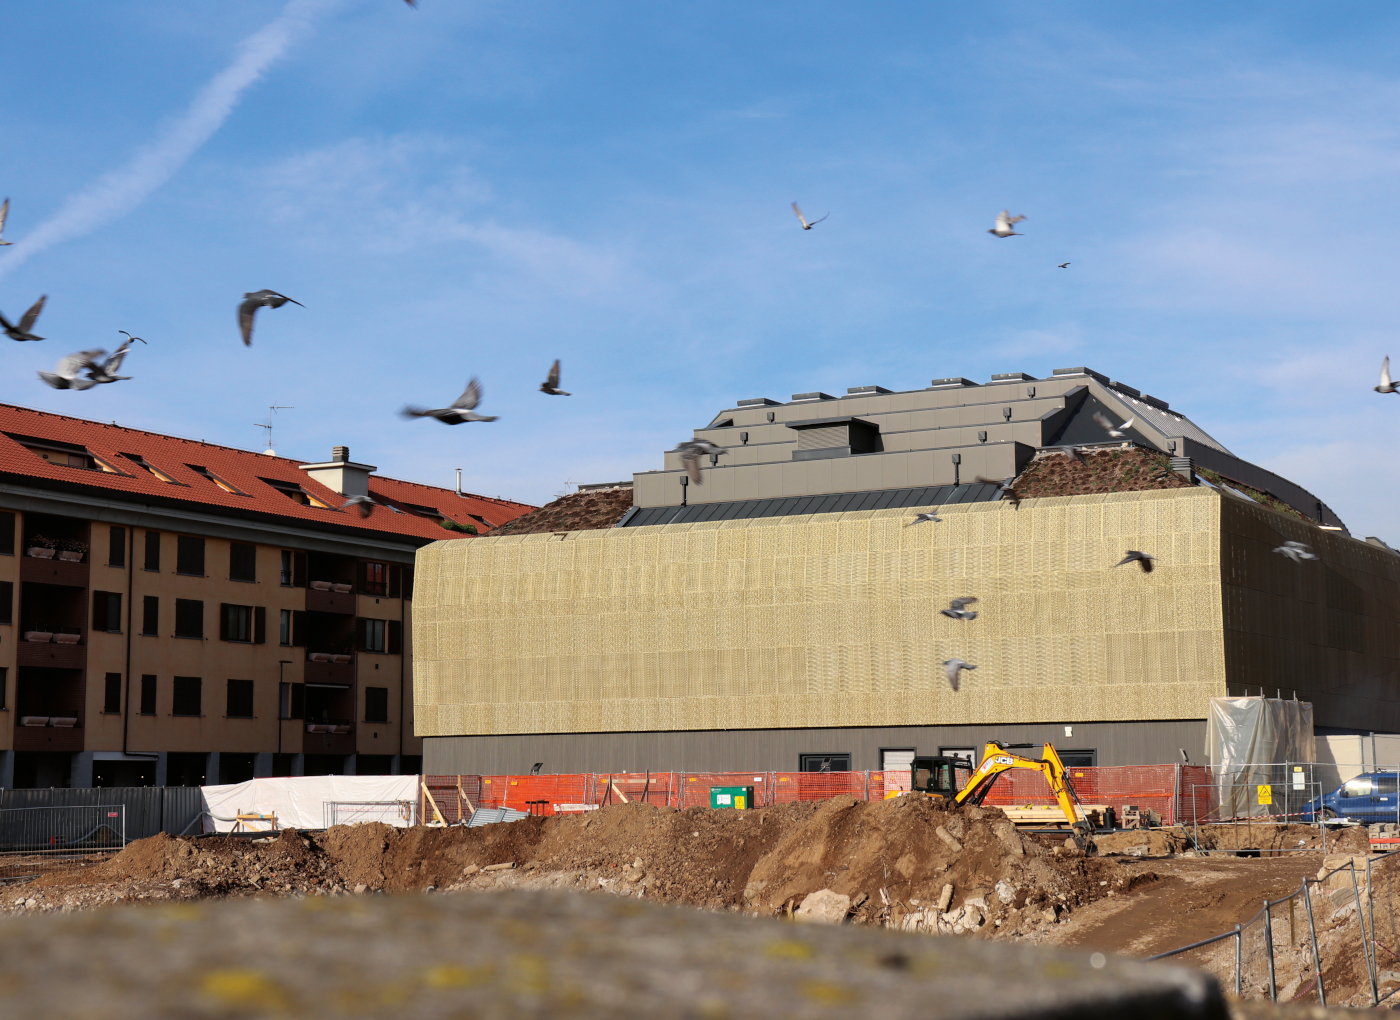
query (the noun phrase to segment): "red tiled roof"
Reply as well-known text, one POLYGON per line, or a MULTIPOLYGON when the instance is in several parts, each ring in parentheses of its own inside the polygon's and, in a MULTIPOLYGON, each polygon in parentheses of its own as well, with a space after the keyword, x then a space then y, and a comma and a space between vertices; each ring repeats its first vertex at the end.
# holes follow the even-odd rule
MULTIPOLYGON (((263 479, 291 484, 335 508, 345 499, 298 468, 304 462, 0 403, 0 476, 18 476, 79 488, 161 499, 377 532, 435 540, 466 536, 442 527, 435 519, 378 508, 367 519, 351 508, 342 513, 296 502, 263 479), (83 447, 119 473, 52 464, 11 437, 20 436, 83 447), (242 493, 229 493, 190 466, 203 467, 242 493), (162 481, 126 455, 137 455, 174 482, 162 481)), ((372 497, 429 509, 463 525, 475 525, 482 534, 535 509, 531 505, 440 488, 371 474, 368 487, 372 497)))

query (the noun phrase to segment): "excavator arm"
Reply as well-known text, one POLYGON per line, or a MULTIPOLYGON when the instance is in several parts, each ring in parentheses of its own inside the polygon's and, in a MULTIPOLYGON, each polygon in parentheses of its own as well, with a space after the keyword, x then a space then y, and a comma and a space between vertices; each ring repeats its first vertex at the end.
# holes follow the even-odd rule
POLYGON ((1043 745, 1041 759, 1030 758, 1011 753, 1008 749, 1014 747, 1030 747, 1035 745, 1007 745, 997 741, 991 741, 986 744, 981 765, 973 772, 968 781, 952 798, 956 804, 981 804, 999 776, 1008 770, 1021 769, 1039 772, 1045 779, 1071 827, 1076 845, 1089 852, 1093 851, 1092 829, 1083 812, 1079 809, 1077 797, 1067 771, 1053 746, 1048 743, 1043 745))

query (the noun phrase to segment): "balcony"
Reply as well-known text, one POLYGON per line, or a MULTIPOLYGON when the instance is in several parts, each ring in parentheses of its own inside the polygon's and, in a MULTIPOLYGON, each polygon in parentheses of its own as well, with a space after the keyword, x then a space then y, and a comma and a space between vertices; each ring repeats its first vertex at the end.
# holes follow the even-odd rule
POLYGON ((86 645, 79 643, 81 636, 74 634, 52 634, 48 632, 28 631, 22 634, 23 639, 17 643, 17 665, 23 667, 29 666, 68 669, 86 669, 86 645))
POLYGON ((26 555, 20 558, 20 581, 25 582, 42 583, 86 588, 89 584, 89 564, 85 562, 75 562, 55 557, 51 559, 26 555))
POLYGON ((306 591, 306 611, 333 613, 353 616, 356 612, 356 597, 352 585, 325 581, 312 581, 306 591))
POLYGON ((355 737, 351 720, 332 720, 314 721, 308 720, 305 725, 305 733, 303 737, 303 752, 310 754, 346 755, 355 753, 355 737))
POLYGON ((356 672, 352 655, 331 655, 327 653, 309 652, 304 667, 304 681, 310 683, 349 685, 354 682, 356 672))

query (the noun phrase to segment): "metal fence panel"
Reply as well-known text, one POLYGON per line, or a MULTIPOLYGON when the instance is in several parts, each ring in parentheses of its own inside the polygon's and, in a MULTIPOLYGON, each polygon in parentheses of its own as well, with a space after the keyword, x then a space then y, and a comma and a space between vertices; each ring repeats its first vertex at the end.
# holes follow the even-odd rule
POLYGON ((127 841, 148 837, 162 831, 177 834, 189 830, 202 811, 201 789, 197 787, 113 787, 109 788, 39 789, 7 789, 0 792, 0 810, 30 808, 78 808, 122 805, 125 811, 127 841))

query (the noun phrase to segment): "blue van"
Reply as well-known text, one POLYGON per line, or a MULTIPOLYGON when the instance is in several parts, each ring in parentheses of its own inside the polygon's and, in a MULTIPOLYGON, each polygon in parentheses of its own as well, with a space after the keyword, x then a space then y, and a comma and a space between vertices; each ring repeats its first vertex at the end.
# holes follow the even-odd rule
POLYGON ((1301 821, 1312 822, 1316 811, 1322 819, 1352 820, 1361 823, 1392 822, 1400 821, 1400 807, 1397 802, 1397 771, 1365 773, 1347 781, 1339 788, 1308 803, 1301 811, 1301 821))

